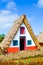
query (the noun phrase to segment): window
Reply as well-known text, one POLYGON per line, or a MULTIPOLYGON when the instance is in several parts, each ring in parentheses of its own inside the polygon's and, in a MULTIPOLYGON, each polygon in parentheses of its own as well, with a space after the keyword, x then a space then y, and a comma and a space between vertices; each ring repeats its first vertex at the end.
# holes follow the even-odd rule
POLYGON ((25 34, 25 27, 20 27, 20 34, 25 34))
POLYGON ((13 46, 18 46, 18 40, 13 40, 13 46))
POLYGON ((27 45, 31 45, 31 40, 27 40, 27 45))

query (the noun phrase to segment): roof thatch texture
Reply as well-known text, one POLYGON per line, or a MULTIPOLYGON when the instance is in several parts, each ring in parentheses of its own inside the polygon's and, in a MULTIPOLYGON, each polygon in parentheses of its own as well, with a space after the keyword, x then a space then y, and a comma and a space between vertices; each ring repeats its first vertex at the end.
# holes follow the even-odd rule
POLYGON ((27 29, 31 36, 38 49, 40 48, 39 42, 38 41, 32 30, 32 29, 25 16, 26 15, 22 15, 19 19, 15 21, 9 32, 7 34, 4 39, 0 45, 0 46, 3 51, 7 51, 7 49, 11 43, 18 30, 22 23, 24 23, 26 25, 27 29))
POLYGON ((13 23, 13 25, 10 30, 7 34, 4 39, 0 45, 1 49, 4 51, 8 48, 11 42, 18 30, 23 21, 24 17, 25 16, 21 16, 20 18, 13 23))
POLYGON ((25 17, 24 21, 24 25, 25 24, 27 29, 31 36, 38 49, 40 49, 40 45, 34 33, 33 32, 33 31, 29 23, 28 22, 28 21, 25 17))
POLYGON ((39 42, 39 43, 43 43, 43 32, 41 32, 37 37, 37 38, 39 42))

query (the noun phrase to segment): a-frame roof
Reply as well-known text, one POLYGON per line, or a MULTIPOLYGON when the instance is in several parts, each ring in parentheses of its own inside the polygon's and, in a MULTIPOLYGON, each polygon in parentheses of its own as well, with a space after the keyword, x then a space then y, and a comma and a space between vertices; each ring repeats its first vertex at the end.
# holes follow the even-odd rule
POLYGON ((37 34, 37 38, 39 42, 39 43, 43 43, 43 32, 41 32, 38 36, 37 34))
POLYGON ((40 46, 38 41, 32 30, 32 29, 25 15, 23 15, 18 19, 16 20, 10 30, 7 34, 4 39, 0 45, 0 46, 3 51, 7 50, 7 49, 11 43, 18 30, 22 23, 24 23, 26 27, 32 38, 38 49, 40 49, 40 46))

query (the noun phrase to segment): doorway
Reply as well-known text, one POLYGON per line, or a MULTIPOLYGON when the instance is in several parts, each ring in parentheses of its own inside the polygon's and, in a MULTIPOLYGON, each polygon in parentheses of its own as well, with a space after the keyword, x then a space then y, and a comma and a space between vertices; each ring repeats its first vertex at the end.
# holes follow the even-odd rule
POLYGON ((22 36, 20 38, 20 50, 25 50, 26 48, 26 37, 22 36))

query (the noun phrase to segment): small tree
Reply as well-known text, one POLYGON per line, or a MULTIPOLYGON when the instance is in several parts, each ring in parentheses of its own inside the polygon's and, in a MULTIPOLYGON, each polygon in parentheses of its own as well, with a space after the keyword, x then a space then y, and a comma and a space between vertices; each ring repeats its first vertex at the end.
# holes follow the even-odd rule
POLYGON ((5 35, 6 34, 0 34, 0 42, 2 42, 3 38, 4 40, 5 35))

